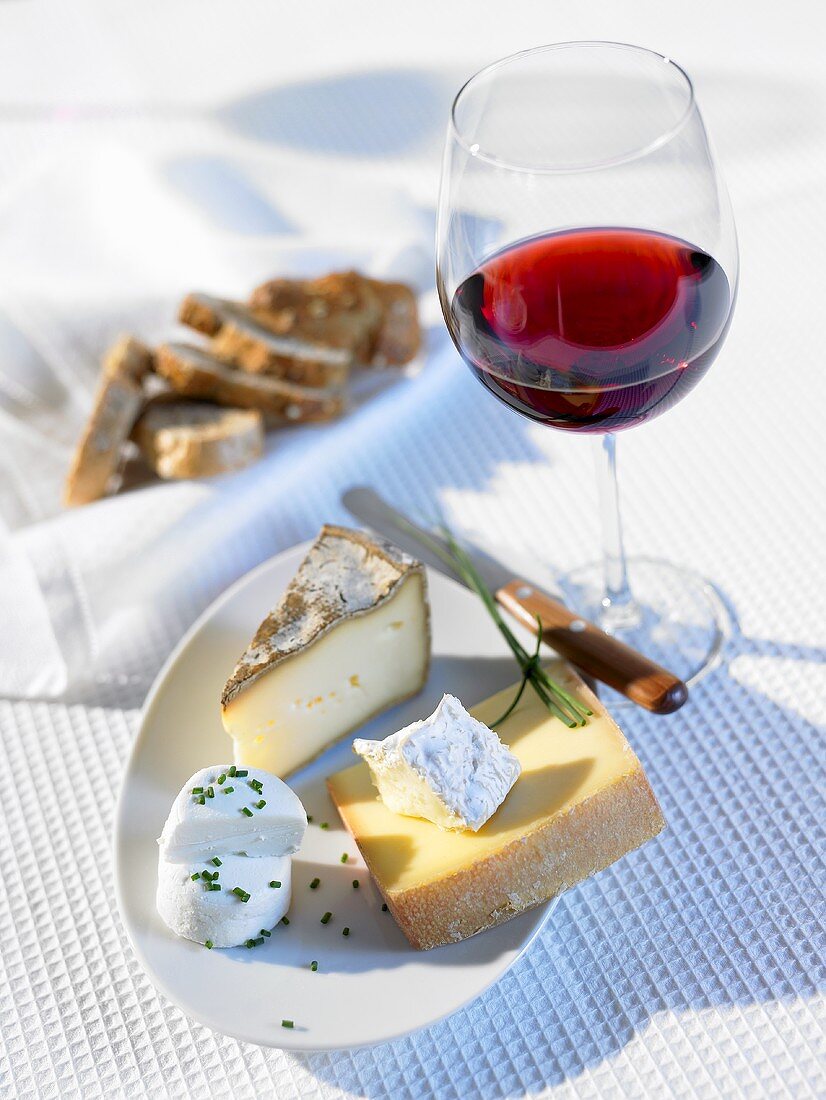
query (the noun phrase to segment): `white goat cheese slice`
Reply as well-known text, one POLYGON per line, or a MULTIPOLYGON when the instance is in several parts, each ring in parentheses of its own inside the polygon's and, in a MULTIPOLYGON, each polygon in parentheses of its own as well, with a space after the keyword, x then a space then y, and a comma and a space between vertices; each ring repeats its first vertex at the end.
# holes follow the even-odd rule
POLYGON ((199 770, 185 784, 174 801, 159 841, 162 858, 171 863, 189 864, 227 853, 243 853, 252 857, 282 857, 297 851, 301 844, 307 825, 306 813, 298 796, 280 779, 267 771, 255 768, 241 769, 247 774, 231 775, 234 765, 220 764, 199 770))
POLYGON ((291 896, 291 856, 253 858, 224 854, 218 867, 210 861, 172 862, 160 851, 156 904, 160 916, 175 934, 199 943, 211 942, 215 948, 232 947, 260 937, 261 931, 273 928, 287 912, 291 896), (222 887, 214 891, 200 874, 205 871, 219 876, 211 881, 222 887), (242 896, 233 892, 235 888, 243 891, 242 896))
POLYGON ((478 831, 502 803, 521 772, 521 764, 493 731, 469 714, 458 699, 446 694, 433 714, 423 721, 415 722, 382 741, 355 739, 353 749, 367 762, 380 797, 389 810, 402 815, 425 818, 444 829, 478 831))

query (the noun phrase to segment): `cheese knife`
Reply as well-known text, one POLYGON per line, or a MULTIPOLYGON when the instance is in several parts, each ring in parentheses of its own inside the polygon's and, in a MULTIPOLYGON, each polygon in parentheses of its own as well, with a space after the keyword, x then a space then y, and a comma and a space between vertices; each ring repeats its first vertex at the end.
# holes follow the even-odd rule
MULTIPOLYGON (((480 549, 462 541, 483 580, 503 608, 535 635, 537 630, 537 617, 541 620, 543 641, 589 676, 611 687, 639 706, 658 714, 669 714, 680 708, 688 698, 688 687, 677 676, 573 612, 542 589, 513 575, 504 565, 480 549)), ((464 583, 461 576, 427 545, 435 541, 449 556, 448 543, 437 534, 418 525, 388 503, 372 488, 362 486, 349 488, 342 496, 342 503, 359 521, 426 563, 464 583)))

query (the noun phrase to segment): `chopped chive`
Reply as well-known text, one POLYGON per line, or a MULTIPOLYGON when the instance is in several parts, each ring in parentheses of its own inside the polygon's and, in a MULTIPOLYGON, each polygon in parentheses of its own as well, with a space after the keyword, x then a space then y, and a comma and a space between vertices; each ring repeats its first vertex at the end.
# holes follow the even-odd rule
POLYGON ((201 795, 196 798, 196 803, 200 805, 205 805, 206 800, 204 795, 201 795))
POLYGON ((237 777, 242 778, 248 776, 248 770, 237 770, 233 773, 237 777))
POLYGON ((209 891, 221 891, 222 887, 219 883, 211 882, 206 885, 206 889, 209 891))
POLYGON ((194 873, 190 876, 193 881, 195 881, 199 879, 200 878, 200 874, 196 872, 197 873, 194 873))
POLYGON ((347 926, 345 926, 342 931, 342 935, 346 937, 348 937, 350 933, 350 928, 347 926))
POLYGON ((294 1021, 286 1019, 282 1019, 281 1024, 282 1028, 290 1029, 294 1029, 294 1021))
POLYGON ((286 926, 287 924, 288 926, 290 922, 289 919, 285 916, 281 918, 281 923, 282 923, 286 926))
POLYGON ((310 882, 309 887, 314 890, 320 885, 320 878, 316 877, 310 882))
POLYGON ((343 865, 344 864, 348 862, 349 857, 348 853, 343 853, 341 857, 340 856, 340 861, 343 865))
POLYGON ((201 795, 204 791, 204 787, 193 787, 191 793, 194 795, 201 795))
POLYGON ((332 916, 332 912, 328 911, 321 917, 320 923, 324 924, 328 924, 332 916))
POLYGON ((271 931, 266 929, 261 929, 260 932, 260 936, 268 938, 271 936, 271 931))
POLYGON ((223 788, 223 793, 228 794, 233 793, 234 789, 233 785, 223 788))
POLYGON ((227 771, 228 776, 233 777, 236 775, 236 767, 235 765, 231 765, 228 769, 228 773, 227 771))
POLYGON ((271 880, 269 884, 270 888, 281 888, 281 881, 277 880, 271 880))
POLYGON ((207 788, 206 792, 206 796, 210 798, 214 798, 214 789, 211 785, 207 788))
POLYGON ((212 864, 217 867, 223 866, 222 865, 222 861, 216 856, 211 859, 212 864))
POLYGON ((258 793, 262 793, 263 789, 263 784, 259 780, 253 779, 249 781, 248 785, 254 790, 258 793))
POLYGON ((262 809, 266 806, 266 802, 262 797, 255 805, 257 809, 262 809))
POLYGON ((245 806, 241 808, 241 812, 246 816, 251 817, 253 816, 252 810, 245 806))
POLYGON ((383 912, 387 912, 388 910, 388 905, 385 903, 383 903, 381 908, 383 912))
POLYGON ((218 777, 216 781, 218 785, 222 785, 225 781, 227 777, 225 773, 221 773, 218 777))
POLYGON ((318 969, 318 962, 315 960, 313 960, 310 965, 310 967, 311 971, 316 972, 318 969))
POLYGON ((251 949, 255 946, 255 942, 254 940, 250 938, 245 941, 245 946, 247 949, 251 949))
POLYGON ((313 819, 312 815, 307 815, 307 819, 308 823, 312 823, 313 819))
POLYGON ((245 903, 249 901, 250 894, 244 890, 240 887, 237 886, 230 891, 235 895, 240 898, 241 901, 245 903))
POLYGON ((207 881, 212 881, 212 874, 207 870, 201 871, 201 878, 207 881))
POLYGON ((353 889, 359 889, 359 881, 355 878, 352 882, 353 889))
POLYGON ((325 830, 329 828, 329 826, 327 822, 323 822, 321 823, 320 824, 320 828, 325 830))
POLYGON ((206 940, 204 944, 205 948, 209 950, 213 949, 214 945, 213 941, 208 939, 209 940, 206 940))

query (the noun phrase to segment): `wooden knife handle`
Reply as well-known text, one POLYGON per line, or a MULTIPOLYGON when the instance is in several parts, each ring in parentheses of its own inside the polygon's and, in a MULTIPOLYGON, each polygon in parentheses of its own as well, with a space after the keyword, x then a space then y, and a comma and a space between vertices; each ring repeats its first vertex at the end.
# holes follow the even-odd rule
POLYGON ((522 580, 514 579, 496 593, 496 600, 523 625, 536 634, 538 616, 542 621, 543 639, 562 656, 594 678, 608 685, 649 711, 660 714, 672 713, 681 707, 688 699, 688 689, 685 683, 662 667, 603 631, 596 625, 578 616, 546 593, 522 580))

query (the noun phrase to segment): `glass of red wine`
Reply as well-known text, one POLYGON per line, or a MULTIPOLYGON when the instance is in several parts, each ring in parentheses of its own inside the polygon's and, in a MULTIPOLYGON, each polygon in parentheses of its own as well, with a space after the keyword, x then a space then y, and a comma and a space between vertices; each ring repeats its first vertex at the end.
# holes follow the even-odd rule
POLYGON ((692 683, 716 661, 729 627, 725 605, 711 584, 689 569, 653 559, 625 559, 616 480, 615 433, 658 417, 691 391, 712 364, 727 334, 738 287, 738 250, 731 208, 687 74, 668 58, 642 48, 611 42, 571 42, 536 48, 498 61, 473 76, 459 92, 452 107, 443 169, 437 233, 437 281, 444 316, 455 346, 480 382, 501 401, 533 421, 568 432, 595 435, 604 561, 575 571, 562 586, 577 610, 692 683))

